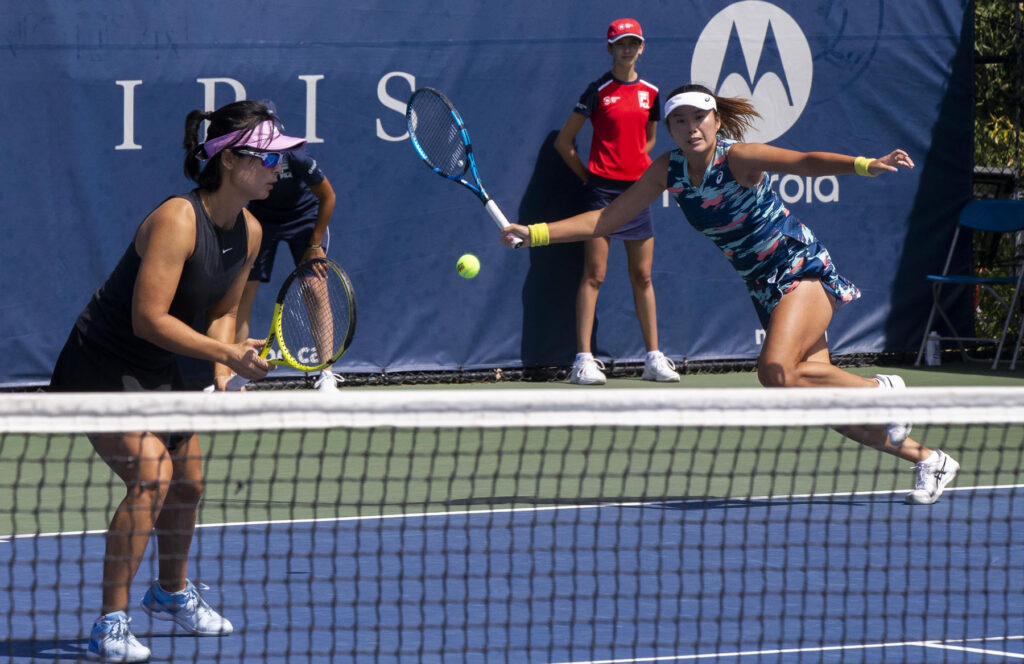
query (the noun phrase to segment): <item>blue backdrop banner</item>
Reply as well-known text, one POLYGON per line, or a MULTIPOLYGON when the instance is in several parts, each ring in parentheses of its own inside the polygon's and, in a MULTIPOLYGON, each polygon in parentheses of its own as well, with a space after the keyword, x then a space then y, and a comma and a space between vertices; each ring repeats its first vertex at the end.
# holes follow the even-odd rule
MULTIPOLYGON (((349 271, 359 299, 359 330, 338 371, 367 372, 570 364, 575 351, 574 302, 583 259, 579 244, 513 251, 500 244, 495 226, 474 196, 430 173, 415 156, 405 129, 404 104, 417 86, 439 87, 453 100, 468 124, 485 187, 510 218, 529 223, 580 212, 580 185, 552 148, 555 136, 588 83, 610 68, 604 30, 625 11, 643 25, 647 44, 637 70, 664 93, 692 79, 723 95, 748 97, 764 118, 747 138, 787 148, 879 156, 901 146, 915 158, 917 169, 882 178, 782 176, 774 182, 790 210, 813 229, 864 297, 837 313, 828 336, 834 354, 866 353, 916 348, 931 298, 922 276, 941 268, 957 211, 970 196, 973 105, 972 21, 967 0, 847 0, 636 3, 595 0, 581 13, 575 3, 440 0, 423 4, 396 0, 256 2, 243 5, 188 1, 132 3, 9 0, 2 5, 0 79, 8 101, 0 109, 8 148, 24 165, 9 168, 0 191, 5 217, 0 263, 6 287, 0 290, 0 387, 45 383, 77 314, 117 261, 141 221, 163 198, 192 188, 182 174, 184 118, 191 109, 212 109, 238 99, 273 99, 289 133, 305 137, 339 197, 333 220, 331 255, 349 271), (479 256, 483 268, 473 281, 456 275, 456 258, 468 251, 479 256)), ((656 236, 654 270, 662 351, 678 360, 756 358, 764 336, 744 287, 718 250, 689 226, 667 195, 653 209, 656 236)), ((644 356, 621 243, 614 242, 598 306, 595 353, 621 362, 644 356)), ((271 284, 262 288, 254 308, 253 330, 266 329, 277 286, 291 268, 291 257, 281 249, 271 284)), ((661 125, 653 157, 674 146, 661 125)), ((584 157, 589 149, 589 125, 577 140, 584 157)))

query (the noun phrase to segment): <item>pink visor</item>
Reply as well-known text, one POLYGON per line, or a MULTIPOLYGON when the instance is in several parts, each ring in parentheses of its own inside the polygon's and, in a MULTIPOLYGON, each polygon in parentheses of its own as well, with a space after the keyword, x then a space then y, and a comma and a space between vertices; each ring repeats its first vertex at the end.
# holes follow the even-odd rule
POLYGON ((246 129, 234 131, 208 140, 203 144, 201 154, 205 154, 205 159, 211 159, 219 152, 228 147, 248 147, 263 151, 288 151, 302 148, 307 142, 303 139, 287 136, 281 133, 272 121, 268 120, 262 122, 250 130, 246 129))

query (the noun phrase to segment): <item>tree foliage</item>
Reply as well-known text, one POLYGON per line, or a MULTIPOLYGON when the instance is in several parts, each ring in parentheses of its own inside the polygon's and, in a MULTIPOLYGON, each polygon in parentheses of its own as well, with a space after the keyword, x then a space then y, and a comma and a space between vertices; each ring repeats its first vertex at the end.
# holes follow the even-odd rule
POLYGON ((975 73, 976 103, 975 136, 975 166, 1011 168, 1017 172, 1018 183, 1024 176, 1021 160, 1022 144, 1022 113, 1024 78, 1024 59, 1021 54, 1024 27, 1021 23, 1024 12, 1024 3, 1005 0, 975 0, 975 42, 976 64, 975 73))
MULTIPOLYGON (((975 166, 994 168, 1010 168, 1016 172, 1018 193, 1024 186, 1024 166, 1021 162, 1024 138, 1022 134, 1024 95, 1024 3, 1007 0, 975 0, 975 73, 976 107, 974 152, 975 166)), ((980 275, 1004 274, 1007 266, 1013 265, 1022 249, 1021 238, 995 243, 999 238, 976 232, 974 239, 975 270, 980 275)), ((996 338, 1002 333, 1005 308, 992 294, 980 289, 976 294, 975 333, 980 337, 996 338)), ((1016 339, 1018 327, 1013 325, 1007 338, 1016 339)), ((1007 288, 1001 297, 1012 298, 1012 288, 1007 288)))

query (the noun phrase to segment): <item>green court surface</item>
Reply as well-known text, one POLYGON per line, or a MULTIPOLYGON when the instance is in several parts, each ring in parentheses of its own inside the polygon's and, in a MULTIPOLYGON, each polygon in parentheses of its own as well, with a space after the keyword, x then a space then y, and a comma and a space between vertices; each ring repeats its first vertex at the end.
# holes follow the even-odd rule
MULTIPOLYGON (((406 429, 240 432, 202 437, 207 485, 200 515, 200 523, 248 522, 607 502, 652 501, 908 490, 914 481, 908 463, 852 443, 825 427, 803 427, 651 428, 638 421, 636 427, 606 427, 490 430, 406 429)), ((93 451, 85 436, 0 435, 0 522, 0 536, 105 529, 112 512, 123 496, 123 487, 93 451)), ((918 425, 913 436, 931 447, 942 448, 960 461, 962 470, 955 484, 960 487, 1019 483, 1017 460, 1024 445, 1023 427, 918 425)), ((925 369, 861 367, 852 370, 857 374, 900 373, 910 386, 962 385, 1024 385, 1024 372, 993 372, 959 364, 925 369)), ((680 385, 657 385, 636 379, 609 379, 609 386, 671 389, 756 386, 756 375, 748 373, 684 376, 680 385)), ((471 386, 475 389, 550 387, 601 390, 559 383, 501 383, 471 386)))
MULTIPOLYGON (((871 376, 875 374, 897 374, 903 377, 908 387, 965 386, 984 386, 989 387, 1008 386, 1024 387, 1024 358, 1020 358, 1015 371, 1009 371, 1005 362, 999 370, 989 370, 989 363, 977 363, 951 362, 938 367, 888 366, 870 366, 845 368, 850 372, 864 376, 871 376)), ((759 387, 756 373, 752 371, 692 374, 682 375, 680 383, 655 383, 644 381, 638 377, 622 378, 609 377, 606 386, 576 386, 565 381, 553 382, 492 382, 471 385, 475 388, 488 389, 532 389, 540 387, 574 389, 628 388, 661 389, 679 388, 688 389, 751 387, 759 387)), ((465 384, 438 384, 355 388, 364 389, 453 389, 466 388, 465 384)))

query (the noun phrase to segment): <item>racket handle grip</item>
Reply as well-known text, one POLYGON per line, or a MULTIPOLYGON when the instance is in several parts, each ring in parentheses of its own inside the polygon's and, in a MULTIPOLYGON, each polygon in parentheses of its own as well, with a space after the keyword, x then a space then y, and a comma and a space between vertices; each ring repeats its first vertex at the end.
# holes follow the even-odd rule
MULTIPOLYGON (((492 199, 488 199, 485 204, 485 208, 500 229, 503 230, 509 227, 510 223, 497 205, 492 199)), ((512 248, 520 248, 523 241, 517 238, 513 240, 512 248)))
MULTIPOLYGON (((249 380, 237 374, 232 374, 227 383, 226 387, 226 391, 238 391, 249 382, 249 380)), ((208 393, 216 391, 216 385, 210 385, 205 387, 203 391, 208 393)))

